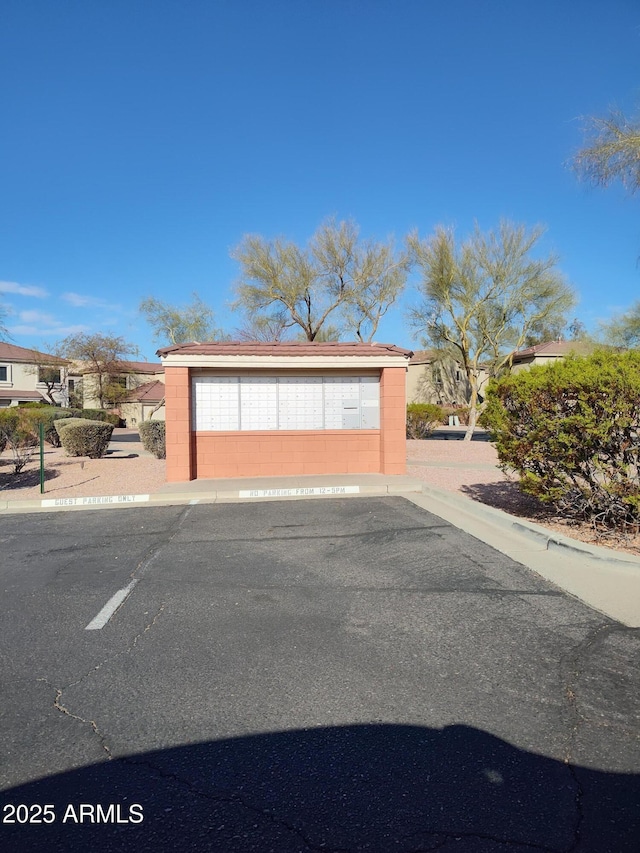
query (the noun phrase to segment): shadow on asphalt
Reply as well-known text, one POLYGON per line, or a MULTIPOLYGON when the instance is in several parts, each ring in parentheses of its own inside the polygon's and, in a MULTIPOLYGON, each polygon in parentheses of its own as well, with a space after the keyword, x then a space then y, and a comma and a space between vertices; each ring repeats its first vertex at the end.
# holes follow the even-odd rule
MULTIPOLYGON (((461 725, 437 729, 398 725, 374 724, 299 730, 200 743, 120 758, 43 779, 3 792, 4 849, 14 851, 148 851, 173 850, 292 853, 296 851, 410 851, 439 850, 472 853, 518 850, 637 853, 640 834, 640 776, 576 767, 519 749, 481 730, 461 725), (50 825, 7 824, 7 804, 53 804, 56 818, 50 825), (88 823, 91 806, 99 805, 116 823, 88 823), (82 803, 89 809, 82 824, 76 822, 82 803), (143 822, 134 823, 139 811, 134 804, 142 806, 143 822)), ((178 727, 180 706, 175 707, 178 727)))

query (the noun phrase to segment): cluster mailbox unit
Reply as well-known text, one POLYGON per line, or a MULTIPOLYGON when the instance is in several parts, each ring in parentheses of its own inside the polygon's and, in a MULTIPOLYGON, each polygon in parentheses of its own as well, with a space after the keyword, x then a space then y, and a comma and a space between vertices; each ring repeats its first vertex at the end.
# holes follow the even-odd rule
POLYGON ((248 343, 222 342, 181 344, 159 350, 165 373, 167 478, 170 483, 202 478, 364 473, 405 474, 405 376, 411 351, 391 345, 374 343, 308 342, 248 343))

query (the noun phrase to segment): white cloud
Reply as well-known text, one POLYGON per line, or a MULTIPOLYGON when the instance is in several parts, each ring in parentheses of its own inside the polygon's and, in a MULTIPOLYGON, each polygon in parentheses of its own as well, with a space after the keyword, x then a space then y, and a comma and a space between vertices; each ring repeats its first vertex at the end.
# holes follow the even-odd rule
POLYGON ((19 311, 18 316, 22 322, 27 324, 36 323, 54 326, 62 324, 53 315, 35 310, 19 311))
POLYGON ((49 327, 45 326, 25 325, 8 326, 7 330, 11 336, 27 336, 32 337, 36 336, 41 337, 50 336, 58 338, 64 337, 73 334, 88 332, 90 327, 80 324, 67 326, 60 324, 49 327))
POLYGON ((47 291, 43 288, 31 285, 22 285, 16 282, 0 281, 0 293, 10 293, 25 296, 29 296, 39 298, 46 298, 48 295, 47 291))
POLYGON ((82 308, 86 307, 116 310, 120 310, 120 306, 112 304, 101 298, 92 296, 79 294, 74 292, 66 292, 60 297, 65 301, 75 307, 82 308))

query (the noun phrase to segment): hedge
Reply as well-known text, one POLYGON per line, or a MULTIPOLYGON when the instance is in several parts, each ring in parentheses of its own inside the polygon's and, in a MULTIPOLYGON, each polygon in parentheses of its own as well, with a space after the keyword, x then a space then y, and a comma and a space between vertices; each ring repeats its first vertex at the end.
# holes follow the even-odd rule
POLYGON ((412 439, 423 439, 430 435, 436 427, 442 423, 443 419, 443 412, 441 407, 435 404, 425 403, 412 403, 407 405, 406 428, 406 437, 412 439))
POLYGON ((79 418, 71 418, 54 423, 60 437, 61 443, 68 455, 75 456, 87 456, 91 458, 100 458, 104 456, 110 441, 114 426, 109 423, 105 423, 94 420, 79 418))
POLYGON ((492 382, 487 390, 487 405, 481 417, 481 423, 490 430, 503 470, 516 470, 520 478, 520 490, 554 506, 563 517, 585 520, 610 527, 640 524, 640 484, 639 457, 640 417, 640 351, 620 353, 602 350, 585 357, 571 356, 559 362, 531 368, 492 382))
POLYGON ((166 458, 166 430, 164 421, 154 420, 150 420, 141 422, 138 427, 143 447, 149 452, 154 454, 157 458, 162 459, 166 458))

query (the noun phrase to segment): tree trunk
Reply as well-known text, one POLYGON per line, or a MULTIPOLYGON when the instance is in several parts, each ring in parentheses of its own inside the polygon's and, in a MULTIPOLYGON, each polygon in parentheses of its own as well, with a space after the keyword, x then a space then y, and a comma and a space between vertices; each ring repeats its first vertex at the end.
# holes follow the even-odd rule
POLYGON ((464 441, 471 441, 475 429, 477 417, 477 409, 478 393, 477 376, 473 375, 469 375, 469 380, 471 388, 469 407, 469 423, 464 436, 464 441))

